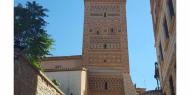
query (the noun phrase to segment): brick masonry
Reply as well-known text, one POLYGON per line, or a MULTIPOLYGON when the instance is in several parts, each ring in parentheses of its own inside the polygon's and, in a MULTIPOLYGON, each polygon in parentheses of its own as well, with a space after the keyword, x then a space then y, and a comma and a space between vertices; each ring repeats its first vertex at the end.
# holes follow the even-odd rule
POLYGON ((128 46, 126 16, 126 0, 84 0, 85 7, 84 20, 83 44, 83 49, 82 62, 83 66, 87 68, 88 70, 88 95, 135 95, 135 90, 133 84, 131 80, 130 73, 128 55, 128 46))

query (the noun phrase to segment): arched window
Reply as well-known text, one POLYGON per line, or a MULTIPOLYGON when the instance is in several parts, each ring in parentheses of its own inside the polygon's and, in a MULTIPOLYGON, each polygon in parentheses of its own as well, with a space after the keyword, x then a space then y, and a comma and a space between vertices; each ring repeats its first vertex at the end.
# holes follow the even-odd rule
POLYGON ((92 32, 94 30, 90 29, 89 32, 92 32))
POLYGON ((99 31, 97 31, 97 35, 99 35, 99 31))
POLYGON ((105 11, 104 13, 104 17, 106 17, 107 16, 105 11))
POLYGON ((107 47, 106 43, 105 45, 104 43, 104 49, 108 48, 107 47))
POLYGON ((114 30, 115 29, 111 28, 111 32, 114 32, 114 30))
POLYGON ((106 81, 105 83, 105 87, 104 85, 106 91, 108 89, 108 85, 106 81))

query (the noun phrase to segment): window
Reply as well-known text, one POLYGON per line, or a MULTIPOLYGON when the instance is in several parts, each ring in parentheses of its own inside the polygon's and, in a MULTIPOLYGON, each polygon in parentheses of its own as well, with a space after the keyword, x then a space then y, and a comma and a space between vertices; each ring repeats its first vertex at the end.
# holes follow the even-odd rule
POLYGON ((99 31, 97 31, 97 35, 99 35, 99 31))
POLYGON ((173 80, 171 76, 170 77, 169 81, 170 87, 171 95, 175 95, 173 83, 173 80))
POLYGON ((167 2, 170 14, 171 19, 173 15, 174 17, 174 9, 172 0, 168 0, 168 2, 167 2))
POLYGON ((104 43, 104 49, 108 48, 107 47, 106 43, 105 45, 104 43))
POLYGON ((164 33, 166 38, 169 38, 169 34, 168 29, 166 18, 165 18, 163 23, 164 33))
POLYGON ((111 28, 111 32, 114 32, 114 30, 115 29, 111 28))
POLYGON ((89 32, 92 32, 94 30, 90 29, 89 32))
POLYGON ((161 61, 163 60, 163 56, 161 43, 160 42, 159 48, 161 61))
POLYGON ((105 11, 104 16, 105 18, 107 16, 105 11))
POLYGON ((105 90, 109 89, 108 88, 108 85, 106 81, 105 83, 105 90))

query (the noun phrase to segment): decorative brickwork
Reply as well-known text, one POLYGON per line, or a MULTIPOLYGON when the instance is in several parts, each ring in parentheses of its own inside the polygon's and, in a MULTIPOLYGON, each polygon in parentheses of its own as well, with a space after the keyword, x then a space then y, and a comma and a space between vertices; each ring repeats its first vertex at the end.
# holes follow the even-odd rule
POLYGON ((107 94, 112 95, 124 95, 124 87, 123 83, 124 85, 123 77, 121 76, 110 76, 106 75, 104 76, 90 76, 88 77, 89 87, 89 91, 91 94, 89 95, 103 95, 107 94))
POLYGON ((91 89, 90 93, 91 92, 96 91, 117 91, 115 92, 119 91, 122 92, 124 87, 123 86, 124 82, 123 84, 123 77, 121 76, 111 76, 106 75, 102 76, 89 76, 88 80, 89 82, 89 89, 91 89))
POLYGON ((85 18, 84 22, 83 55, 83 64, 88 70, 88 95, 135 95, 135 91, 132 82, 130 78, 129 69, 128 52, 126 22, 126 4, 125 0, 85 0, 85 18))

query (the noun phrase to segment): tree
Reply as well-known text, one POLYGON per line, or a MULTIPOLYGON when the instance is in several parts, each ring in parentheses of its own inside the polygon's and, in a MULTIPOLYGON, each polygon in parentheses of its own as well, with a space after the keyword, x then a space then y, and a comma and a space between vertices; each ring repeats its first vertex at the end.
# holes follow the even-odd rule
POLYGON ((21 5, 23 4, 18 4, 18 5, 14 7, 14 47, 17 48, 18 48, 23 51, 23 52, 31 62, 31 63, 39 69, 40 69, 40 66, 39 61, 46 56, 50 54, 49 52, 53 43, 54 42, 52 38, 51 39, 49 34, 48 36, 46 29, 45 31, 45 25, 46 27, 47 23, 43 18, 48 16, 46 13, 48 10, 44 8, 38 4, 34 1, 32 2, 27 2, 25 6, 21 5))

